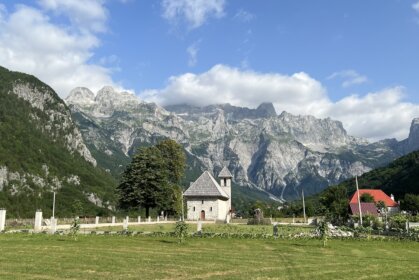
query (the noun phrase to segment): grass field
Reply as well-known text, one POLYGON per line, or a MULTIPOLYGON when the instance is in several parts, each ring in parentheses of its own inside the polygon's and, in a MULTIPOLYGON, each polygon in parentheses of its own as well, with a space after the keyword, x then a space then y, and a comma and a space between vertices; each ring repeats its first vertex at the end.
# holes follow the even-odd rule
POLYGON ((271 240, 190 238, 184 244, 179 244, 176 239, 138 236, 112 236, 80 235, 76 241, 67 236, 50 235, 2 234, 0 238, 0 279, 419 279, 419 243, 411 242, 343 240, 331 240, 325 249, 320 240, 271 240))
MULTIPOLYGON (((202 225, 202 232, 207 233, 245 233, 268 234, 273 234, 273 225, 259 225, 259 226, 240 224, 213 224, 209 223, 202 225)), ((148 232, 174 232, 175 228, 175 224, 147 224, 143 225, 130 225, 128 229, 131 231, 148 232)), ((314 229, 313 227, 307 226, 288 226, 281 225, 279 228, 280 232, 295 233, 306 232, 314 229)), ((111 227, 104 227, 92 228, 99 231, 122 231, 123 227, 121 226, 115 226, 111 227)), ((196 224, 188 224, 189 232, 194 232, 198 229, 196 224)), ((86 229, 86 231, 90 231, 93 229, 86 229)))

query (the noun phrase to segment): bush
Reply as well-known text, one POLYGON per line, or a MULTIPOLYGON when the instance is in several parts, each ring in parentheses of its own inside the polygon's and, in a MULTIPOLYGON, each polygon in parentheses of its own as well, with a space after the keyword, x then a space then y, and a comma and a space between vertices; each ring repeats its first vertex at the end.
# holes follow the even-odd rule
POLYGON ((394 215, 389 218, 389 225, 390 229, 403 230, 406 228, 406 221, 408 221, 408 217, 406 215, 400 214, 396 214, 398 215, 394 215))
POLYGON ((176 223, 175 230, 175 234, 179 240, 179 243, 182 243, 187 235, 188 229, 188 225, 184 222, 186 221, 179 221, 176 223))
POLYGON ((268 218, 263 218, 259 219, 255 218, 250 218, 252 219, 248 219, 247 225, 271 225, 271 220, 268 218))

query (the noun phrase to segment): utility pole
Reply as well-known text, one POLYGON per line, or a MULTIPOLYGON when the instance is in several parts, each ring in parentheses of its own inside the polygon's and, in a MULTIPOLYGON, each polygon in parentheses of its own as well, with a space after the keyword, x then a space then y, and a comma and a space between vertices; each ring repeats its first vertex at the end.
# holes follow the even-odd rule
POLYGON ((302 188, 302 193, 303 207, 304 222, 305 224, 306 222, 306 217, 305 202, 304 195, 304 191, 302 188))
POLYGON ((356 184, 357 194, 358 202, 359 212, 360 222, 360 226, 362 226, 363 222, 362 217, 362 213, 361 206, 360 197, 358 184, 357 175, 356 178, 356 184))

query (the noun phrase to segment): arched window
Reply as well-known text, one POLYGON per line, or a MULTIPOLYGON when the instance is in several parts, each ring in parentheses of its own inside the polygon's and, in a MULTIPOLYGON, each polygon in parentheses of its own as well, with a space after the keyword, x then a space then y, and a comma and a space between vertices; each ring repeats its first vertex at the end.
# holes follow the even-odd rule
POLYGON ((210 209, 211 213, 213 209, 211 206, 210 209))
POLYGON ((195 207, 193 207, 193 211, 195 212, 195 207))
POLYGON ((202 204, 204 204, 204 200, 202 200, 202 204))

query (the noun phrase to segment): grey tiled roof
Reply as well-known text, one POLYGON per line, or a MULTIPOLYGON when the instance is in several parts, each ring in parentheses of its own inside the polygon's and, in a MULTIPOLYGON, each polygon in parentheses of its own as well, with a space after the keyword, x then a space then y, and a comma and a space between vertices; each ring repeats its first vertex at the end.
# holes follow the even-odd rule
POLYGON ((229 197, 222 189, 208 171, 206 171, 184 192, 184 196, 195 197, 199 196, 206 197, 218 197, 226 199, 230 198, 229 197))
POLYGON ((231 173, 230 172, 227 167, 223 167, 223 168, 219 174, 218 177, 221 178, 231 178, 233 177, 231 173))

